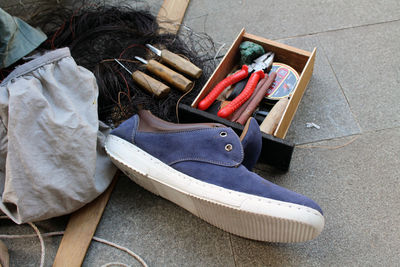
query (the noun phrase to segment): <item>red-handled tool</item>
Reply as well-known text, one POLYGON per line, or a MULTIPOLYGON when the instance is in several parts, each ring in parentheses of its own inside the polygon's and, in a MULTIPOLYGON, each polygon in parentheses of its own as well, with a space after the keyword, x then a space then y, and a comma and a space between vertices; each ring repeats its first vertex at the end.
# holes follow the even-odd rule
POLYGON ((216 85, 213 89, 204 99, 200 101, 198 105, 198 109, 205 110, 209 108, 219 95, 223 92, 225 88, 246 78, 250 72, 252 74, 259 73, 253 77, 251 84, 250 80, 245 82, 247 90, 243 89, 243 90, 231 103, 230 107, 226 111, 222 111, 221 116, 219 111, 218 115, 222 117, 226 117, 230 114, 248 99, 254 90, 255 87, 261 76, 260 72, 264 73, 272 64, 275 53, 269 52, 265 54, 254 60, 254 62, 248 66, 244 65, 242 66, 242 70, 232 75, 227 77, 216 85), (233 110, 229 112, 227 111, 233 109, 233 110))
POLYGON ((207 110, 210 106, 217 98, 223 91, 225 88, 233 84, 234 84, 248 76, 248 67, 247 65, 243 65, 241 70, 232 75, 231 75, 227 77, 217 84, 209 94, 202 100, 200 102, 198 105, 198 109, 203 110, 207 110))
POLYGON ((218 111, 217 115, 220 117, 225 118, 232 114, 235 110, 241 106, 247 99, 249 99, 253 92, 259 80, 265 77, 265 72, 264 74, 263 70, 258 70, 250 76, 249 80, 246 85, 242 92, 232 101, 226 106, 220 110, 218 111))

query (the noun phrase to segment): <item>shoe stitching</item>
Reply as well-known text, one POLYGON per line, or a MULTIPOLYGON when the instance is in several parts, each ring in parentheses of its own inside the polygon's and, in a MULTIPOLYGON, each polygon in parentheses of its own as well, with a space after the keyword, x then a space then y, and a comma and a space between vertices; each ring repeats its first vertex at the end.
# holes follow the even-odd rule
MULTIPOLYGON (((263 197, 252 195, 247 193, 240 193, 233 190, 228 189, 218 186, 199 181, 195 178, 189 177, 185 177, 188 176, 176 170, 155 158, 149 154, 132 144, 134 149, 145 157, 147 158, 155 164, 161 166, 165 165, 171 169, 166 168, 169 173, 173 172, 181 178, 187 181, 194 182, 194 183, 203 187, 215 188, 221 192, 227 192, 231 194, 236 194, 236 196, 241 197, 246 197, 250 199, 255 199, 263 202, 280 206, 284 206, 289 208, 293 208, 307 212, 317 216, 324 217, 320 213, 311 208, 303 206, 299 204, 285 204, 284 201, 274 200, 263 197), (243 196, 243 194, 246 194, 246 196, 243 196)), ((113 157, 113 158, 126 167, 133 171, 141 174, 148 177, 150 175, 139 172, 133 169, 128 165, 113 157)), ((119 139, 116 139, 115 141, 122 143, 119 139)), ((191 195, 190 193, 184 193, 191 195)), ((197 198, 204 199, 199 197, 197 198)), ((106 150, 108 152, 107 147, 106 150)))
MULTIPOLYGON (((169 172, 176 172, 176 174, 185 180, 193 182, 203 187, 213 187, 221 192, 226 191, 233 193, 237 193, 236 195, 240 197, 244 196, 240 194, 246 194, 248 198, 255 199, 272 204, 276 204, 280 206, 285 206, 291 208, 295 208, 306 211, 315 215, 322 216, 321 214, 313 212, 313 208, 308 208, 299 204, 292 203, 294 204, 289 204, 279 203, 284 201, 275 200, 271 201, 264 197, 261 197, 245 193, 239 193, 233 190, 228 189, 218 186, 199 181, 195 178, 189 177, 185 177, 188 176, 176 170, 162 162, 157 159, 156 161, 154 157, 135 146, 134 149, 145 157, 146 157, 157 165, 163 166, 165 165, 172 169, 166 170, 169 172), (300 207, 295 207, 292 205, 296 205, 300 207)), ((138 172, 129 166, 117 159, 116 160, 133 171, 138 172)), ((143 174, 141 174, 147 176, 149 175, 143 174)), ((117 139, 116 141, 121 142, 117 139)))
MULTIPOLYGON (((222 206, 242 213, 246 213, 250 215, 262 216, 266 216, 274 218, 277 220, 282 220, 296 223, 297 224, 301 224, 310 227, 314 229, 314 227, 306 223, 293 219, 277 217, 272 215, 262 214, 258 214, 250 211, 244 210, 241 209, 236 207, 230 206, 224 203, 221 203, 200 197, 192 193, 180 192, 190 197, 195 198, 199 200, 207 202, 211 204, 216 205, 222 206)), ((116 160, 128 168, 134 173, 132 174, 140 175, 150 179, 149 175, 144 174, 131 168, 125 164, 118 160, 114 158, 116 160)), ((323 217, 322 215, 315 213, 312 214, 315 215, 319 217, 323 217)), ((223 230, 225 229, 217 225, 213 224, 216 227, 223 230)), ((290 206, 286 206, 290 208, 296 208, 289 205, 290 206)), ((155 180, 157 182, 162 184, 164 184, 159 181, 155 180)), ((262 199, 258 199, 259 202, 263 201, 262 199)), ((197 214, 196 214, 195 215, 199 217, 201 216, 197 214)), ((275 203, 280 206, 282 206, 278 203, 275 203)), ((301 210, 301 207, 296 209, 301 210)), ((273 202, 267 201, 271 204, 273 202)), ((236 233, 237 235, 241 236, 240 234, 236 233)), ((139 178, 135 178, 139 180, 141 179, 139 178)), ((204 184, 203 187, 207 187, 204 184)), ((231 194, 230 190, 228 193, 231 194)), ((159 194, 154 193, 157 195, 159 194)))

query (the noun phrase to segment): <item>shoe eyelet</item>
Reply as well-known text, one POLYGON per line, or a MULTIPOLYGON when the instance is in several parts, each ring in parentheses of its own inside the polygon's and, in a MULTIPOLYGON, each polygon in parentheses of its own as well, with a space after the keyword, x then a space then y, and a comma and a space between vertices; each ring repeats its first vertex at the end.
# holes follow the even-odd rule
POLYGON ((229 152, 233 149, 233 148, 232 144, 228 144, 225 146, 225 150, 229 152))
POLYGON ((221 132, 220 133, 221 138, 222 137, 226 137, 227 136, 227 132, 223 131, 221 132))

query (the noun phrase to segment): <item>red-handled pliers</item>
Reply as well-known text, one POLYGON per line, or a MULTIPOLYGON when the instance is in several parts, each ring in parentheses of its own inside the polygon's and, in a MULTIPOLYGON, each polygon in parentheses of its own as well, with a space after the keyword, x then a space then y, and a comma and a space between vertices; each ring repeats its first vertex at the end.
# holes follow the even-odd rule
POLYGON ((198 105, 198 109, 205 110, 211 106, 211 105, 222 92, 225 88, 247 77, 250 72, 251 74, 249 80, 246 85, 242 92, 232 101, 226 106, 220 110, 217 115, 224 118, 228 117, 231 114, 238 108, 250 97, 254 90, 259 80, 265 76, 264 71, 266 71, 272 64, 274 56, 274 53, 270 52, 265 54, 254 60, 254 63, 248 66, 247 65, 243 65, 241 70, 233 75, 229 76, 217 84, 213 89, 204 99, 200 101, 198 105))

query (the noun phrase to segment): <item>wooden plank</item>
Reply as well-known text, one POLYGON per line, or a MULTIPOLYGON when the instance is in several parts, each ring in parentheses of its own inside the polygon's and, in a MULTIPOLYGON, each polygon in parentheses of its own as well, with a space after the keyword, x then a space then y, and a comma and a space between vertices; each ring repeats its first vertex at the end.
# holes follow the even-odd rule
POLYGON ((106 191, 92 202, 72 214, 67 226, 52 267, 70 267, 81 266, 85 257, 86 253, 101 217, 110 197, 112 191, 116 183, 119 172, 117 172, 112 182, 106 191))
MULTIPOLYGON (((114 187, 117 179, 118 172, 109 188, 100 196, 95 200, 78 211, 72 214, 55 258, 53 265, 54 267, 63 266, 73 267, 76 266, 81 266, 92 238, 114 187)), ((157 18, 161 27, 164 29, 159 32, 176 34, 179 29, 189 2, 189 0, 165 0, 161 8, 157 18), (171 20, 174 24, 170 24, 171 20)))
POLYGON ((8 250, 4 243, 0 240, 0 267, 9 267, 9 255, 8 250))
POLYGON ((162 5, 158 14, 157 18, 159 25, 159 33, 162 34, 168 33, 175 34, 178 32, 189 2, 189 0, 165 0, 162 5))
POLYGON ((288 130, 292 120, 296 112, 301 99, 310 80, 313 70, 316 52, 316 48, 315 47, 301 75, 298 83, 293 94, 285 111, 274 135, 274 136, 284 139, 288 130))

